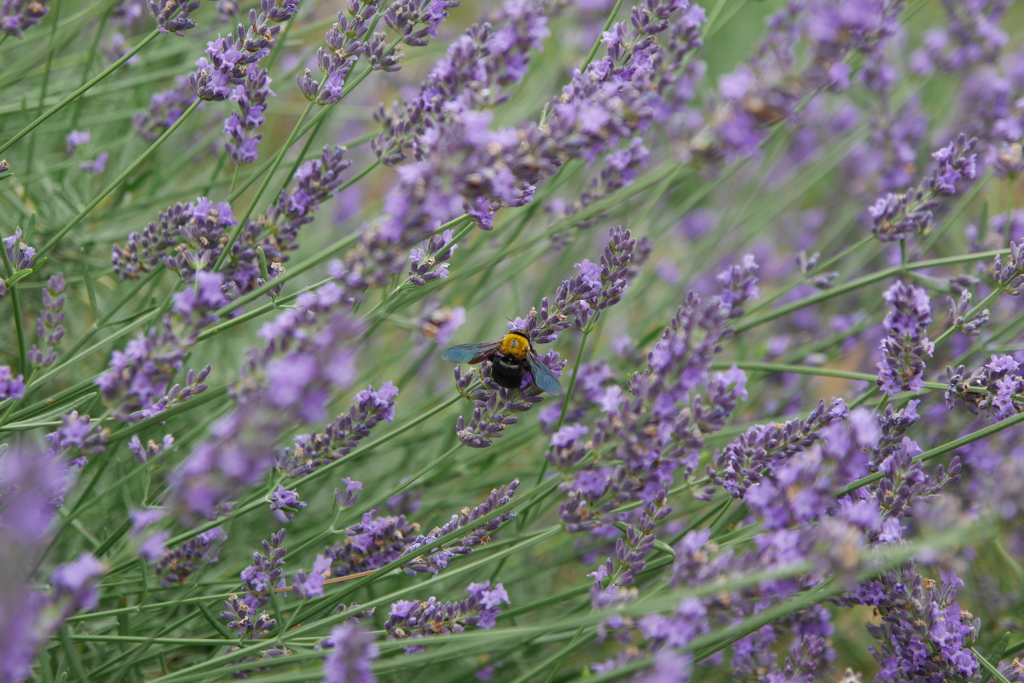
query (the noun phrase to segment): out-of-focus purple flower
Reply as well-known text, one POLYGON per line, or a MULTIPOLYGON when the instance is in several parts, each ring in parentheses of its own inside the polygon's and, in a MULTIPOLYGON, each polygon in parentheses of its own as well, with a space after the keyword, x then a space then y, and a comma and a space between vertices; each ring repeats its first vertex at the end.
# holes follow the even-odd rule
POLYGON ((77 148, 79 146, 88 143, 92 137, 88 131, 72 131, 65 137, 66 147, 66 152, 68 156, 72 156, 77 148))
POLYGON ((172 447, 174 442, 174 436, 167 433, 159 444, 151 439, 144 445, 138 435, 133 435, 129 440, 129 449, 134 453, 137 460, 141 463, 147 462, 155 458, 172 447))
POLYGON ((39 350, 34 343, 29 352, 29 359, 33 366, 37 368, 49 367, 58 357, 53 347, 63 338, 66 329, 61 325, 66 315, 61 311, 67 299, 64 294, 65 284, 62 273, 50 277, 43 291, 43 308, 37 319, 37 332, 40 342, 45 346, 46 352, 39 350))
POLYGON ((16 400, 22 398, 25 393, 24 375, 19 375, 15 376, 9 366, 0 366, 0 400, 12 399, 16 400))
POLYGON ((959 0, 942 0, 949 24, 948 28, 931 28, 924 33, 923 47, 912 55, 912 62, 917 72, 929 74, 936 69, 953 72, 964 71, 978 64, 995 62, 1009 38, 999 25, 1008 4, 1005 0, 985 0, 978 2, 959 0))
MULTIPOLYGON (((496 618, 500 613, 500 603, 511 603, 502 583, 498 583, 492 588, 489 581, 480 584, 471 584, 467 589, 469 597, 457 602, 439 603, 434 596, 425 601, 400 601, 392 605, 388 620, 385 625, 389 640, 417 639, 462 632, 468 627, 475 626, 485 630, 494 627, 496 618)), ((412 654, 424 650, 423 646, 407 645, 406 654, 412 654)))
POLYGON ((54 459, 74 452, 79 456, 70 463, 76 465, 80 468, 87 462, 86 455, 101 453, 105 450, 109 433, 109 429, 101 427, 99 423, 93 422, 88 415, 79 416, 77 410, 61 416, 61 427, 55 431, 48 433, 44 437, 49 445, 47 457, 54 459))
POLYGON ((449 342, 454 334, 466 321, 466 313, 464 308, 460 307, 453 308, 432 306, 417 320, 417 343, 432 341, 438 346, 444 346, 449 342))
POLYGON ((79 169, 97 175, 102 174, 105 169, 106 163, 109 156, 108 152, 104 152, 99 154, 94 161, 80 164, 79 169))
POLYGON ((173 88, 156 93, 151 96, 150 106, 146 112, 137 112, 132 120, 137 133, 146 140, 151 142, 156 140, 180 118, 186 109, 197 100, 194 90, 190 84, 187 77, 182 76, 177 78, 177 85, 173 88))
POLYGON ((174 583, 182 584, 205 563, 217 563, 222 541, 227 540, 227 534, 219 527, 214 527, 183 543, 179 548, 165 553, 158 562, 155 571, 164 587, 168 588, 174 583))
POLYGON ((389 381, 382 384, 379 390, 374 390, 372 386, 358 393, 348 413, 341 414, 333 423, 327 426, 323 434, 314 433, 296 437, 293 448, 284 450, 278 457, 277 468, 293 477, 309 474, 326 464, 342 458, 350 453, 360 441, 368 436, 373 428, 382 422, 390 423, 394 417, 395 399, 399 390, 389 381))
POLYGON ((373 683, 377 680, 371 669, 372 662, 379 656, 379 651, 372 636, 365 630, 354 624, 346 623, 333 628, 330 639, 324 639, 317 647, 324 649, 330 648, 324 660, 324 683, 373 683))
POLYGON ((248 359, 231 391, 239 407, 211 426, 211 438, 196 448, 171 476, 171 500, 184 512, 212 517, 244 488, 261 480, 274 463, 273 444, 285 425, 322 420, 331 391, 348 387, 355 378, 356 352, 348 346, 361 327, 348 316, 335 311, 340 303, 340 290, 330 283, 317 290, 299 295, 296 306, 281 313, 274 321, 266 323, 258 333, 267 344, 249 349, 248 359))
POLYGON ((331 574, 331 559, 319 554, 313 564, 312 570, 308 575, 304 570, 300 570, 292 575, 291 587, 296 596, 303 600, 307 600, 317 597, 323 597, 323 589, 325 581, 331 574))
POLYGON ((884 357, 878 364, 879 376, 875 383, 890 396, 906 391, 917 392, 923 387, 923 376, 925 368, 924 357, 933 355, 934 345, 927 337, 927 329, 931 322, 931 308, 926 290, 897 281, 883 296, 892 308, 883 323, 888 335, 882 340, 880 348, 884 357))
POLYGON ((75 561, 57 566, 51 576, 53 592, 50 598, 51 603, 56 609, 56 613, 48 613, 47 617, 54 622, 45 629, 51 632, 68 617, 81 610, 91 610, 98 605, 98 579, 106 572, 106 567, 90 553, 83 553, 75 561))
POLYGON ((51 9, 45 6, 49 0, 3 0, 0 10, 0 31, 9 36, 24 39, 24 30, 39 23, 40 21, 51 9))

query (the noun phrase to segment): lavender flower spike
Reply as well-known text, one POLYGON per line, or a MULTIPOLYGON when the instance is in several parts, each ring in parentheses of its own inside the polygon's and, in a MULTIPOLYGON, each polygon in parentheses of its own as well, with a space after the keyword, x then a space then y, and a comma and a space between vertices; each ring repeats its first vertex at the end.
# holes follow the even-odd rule
POLYGON ((922 288, 897 282, 884 294, 884 298, 892 307, 883 324, 888 333, 881 343, 884 358, 878 364, 879 376, 876 382, 890 397, 904 391, 918 392, 924 385, 923 375, 925 368, 924 357, 933 355, 934 345, 926 336, 928 327, 932 321, 930 304, 926 291, 922 288))
POLYGON ((330 648, 324 662, 324 683, 373 683, 377 680, 371 669, 372 661, 379 656, 379 651, 371 635, 357 625, 346 623, 334 628, 330 637, 323 640, 316 648, 330 648))
POLYGON ((48 0, 3 0, 0 10, 0 32, 24 40, 24 30, 39 23, 42 18, 51 10, 45 6, 48 0))
MULTIPOLYGON (((401 600, 393 604, 385 627, 389 640, 404 639, 414 639, 463 632, 467 626, 477 626, 485 630, 493 627, 500 612, 500 603, 511 603, 502 583, 498 583, 492 589, 488 580, 482 584, 471 584, 467 589, 470 597, 457 602, 440 603, 432 596, 426 602, 401 600)), ((422 652, 423 646, 406 646, 406 654, 422 652)))

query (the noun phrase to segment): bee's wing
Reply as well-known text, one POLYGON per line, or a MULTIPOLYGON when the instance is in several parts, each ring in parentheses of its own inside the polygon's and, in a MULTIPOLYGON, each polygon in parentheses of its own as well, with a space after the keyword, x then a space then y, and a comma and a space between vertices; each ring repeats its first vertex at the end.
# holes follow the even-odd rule
POLYGON ((496 342, 482 343, 473 343, 454 346, 444 350, 441 357, 445 360, 455 362, 474 364, 478 363, 486 359, 496 351, 500 342, 496 342))
POLYGON ((528 357, 530 370, 537 387, 546 392, 553 395, 559 395, 562 390, 559 380, 550 369, 539 360, 535 354, 530 354, 528 357))

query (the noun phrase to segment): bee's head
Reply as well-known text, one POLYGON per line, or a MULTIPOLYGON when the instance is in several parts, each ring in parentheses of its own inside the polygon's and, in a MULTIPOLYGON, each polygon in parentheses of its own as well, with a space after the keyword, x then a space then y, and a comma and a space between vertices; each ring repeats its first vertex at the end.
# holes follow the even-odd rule
POLYGON ((531 349, 531 345, 529 339, 524 333, 517 331, 513 331, 504 336, 499 344, 498 353, 519 360, 524 360, 527 356, 531 349))

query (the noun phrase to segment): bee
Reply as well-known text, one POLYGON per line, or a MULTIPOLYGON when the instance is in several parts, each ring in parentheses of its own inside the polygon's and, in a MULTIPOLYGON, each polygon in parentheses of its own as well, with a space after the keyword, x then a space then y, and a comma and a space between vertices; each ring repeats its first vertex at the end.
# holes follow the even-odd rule
POLYGON ((561 393, 561 385, 552 371, 539 360, 527 335, 515 329, 496 342, 485 342, 456 345, 445 350, 442 355, 443 360, 476 364, 486 360, 492 361, 491 376, 499 386, 509 389, 517 389, 521 386, 525 369, 529 370, 536 387, 554 396, 561 393))

